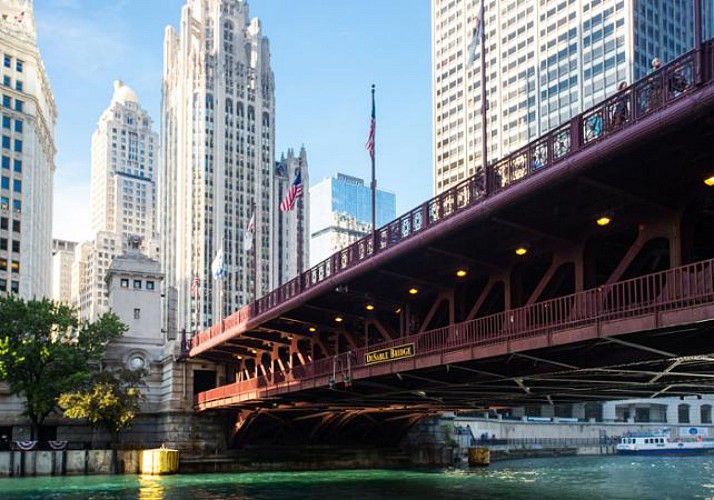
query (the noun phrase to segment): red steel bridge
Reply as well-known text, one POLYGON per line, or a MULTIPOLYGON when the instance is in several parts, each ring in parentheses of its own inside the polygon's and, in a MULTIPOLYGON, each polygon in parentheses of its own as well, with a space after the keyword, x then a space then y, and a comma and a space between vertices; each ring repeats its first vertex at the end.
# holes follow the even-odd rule
POLYGON ((636 397, 681 396, 714 392, 714 48, 709 41, 517 151, 493 163, 490 168, 435 197, 192 338, 189 356, 218 362, 226 384, 198 394, 197 410, 236 410, 238 428, 246 429, 262 415, 288 427, 313 419, 312 436, 337 432, 351 422, 365 422, 355 439, 360 440, 378 422, 377 439, 394 438, 396 429, 436 410, 597 401, 636 397))

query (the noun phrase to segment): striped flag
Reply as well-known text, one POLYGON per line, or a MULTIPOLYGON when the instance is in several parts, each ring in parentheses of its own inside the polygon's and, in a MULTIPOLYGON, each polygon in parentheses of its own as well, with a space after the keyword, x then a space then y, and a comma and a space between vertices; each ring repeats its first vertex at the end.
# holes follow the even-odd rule
POLYGON ((374 161, 375 151, 375 145, 376 123, 375 103, 374 94, 374 85, 372 88, 372 109, 371 114, 370 127, 368 139, 365 146, 370 155, 371 160, 374 161))
POLYGON ((294 209, 298 198, 302 197, 302 187, 301 172, 298 167, 295 172, 295 176, 291 185, 288 191, 285 196, 281 202, 279 207, 280 211, 290 211, 294 209))
POLYGON ((200 281, 198 274, 194 274, 191 283, 191 297, 193 298, 197 298, 199 293, 200 281))

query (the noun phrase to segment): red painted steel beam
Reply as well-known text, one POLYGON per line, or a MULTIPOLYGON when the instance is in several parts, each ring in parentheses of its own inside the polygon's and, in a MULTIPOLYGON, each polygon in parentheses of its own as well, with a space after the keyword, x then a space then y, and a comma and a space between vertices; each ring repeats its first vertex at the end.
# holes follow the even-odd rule
MULTIPOLYGON (((690 324, 714 318, 714 260, 708 260, 590 290, 478 319, 466 323, 419 334, 409 339, 417 346, 416 357, 375 366, 360 364, 365 350, 361 349, 355 353, 357 362, 352 369, 352 380, 496 356, 581 342, 594 339, 690 324), (547 316, 539 317, 536 313, 547 312, 547 316)), ((326 386, 331 372, 331 359, 317 361, 305 367, 304 376, 296 370, 292 379, 276 384, 264 378, 228 385, 199 394, 199 408, 204 409, 236 404, 258 398, 272 397, 326 386)), ((369 347, 374 350, 396 345, 404 340, 400 340, 369 347)))

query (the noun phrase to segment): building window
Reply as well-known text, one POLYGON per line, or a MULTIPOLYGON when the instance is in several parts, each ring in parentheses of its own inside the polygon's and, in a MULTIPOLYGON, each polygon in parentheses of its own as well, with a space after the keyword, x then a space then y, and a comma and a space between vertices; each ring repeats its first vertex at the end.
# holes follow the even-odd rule
POLYGON ((19 293, 19 282, 17 281, 11 281, 11 292, 16 294, 19 293))
POLYGON ((0 198, 0 208, 5 209, 9 209, 9 197, 3 196, 1 197, 0 198))
POLYGON ((21 212, 22 206, 21 200, 17 199, 16 199, 12 201, 13 209, 13 210, 18 213, 21 212))
POLYGON ((134 280, 133 283, 133 288, 136 289, 140 289, 142 288, 142 284, 141 280, 134 280))
POLYGON ((17 273, 20 271, 20 262, 15 260, 12 260, 11 263, 11 271, 17 273))
POLYGON ((11 142, 9 136, 2 135, 2 148, 5 149, 10 149, 11 142))
POLYGON ((154 290, 155 288, 155 286, 154 281, 147 281, 146 284, 146 289, 149 290, 154 290))
POLYGON ((10 167, 10 158, 7 156, 2 156, 2 168, 5 169, 9 169, 10 167))
POLYGON ((6 129, 10 129, 11 127, 11 120, 9 116, 2 115, 2 128, 6 129))
POLYGON ((22 133, 23 131, 23 124, 22 120, 20 120, 16 119, 14 128, 15 132, 22 133))
POLYGON ((21 221, 17 220, 13 220, 13 232, 17 232, 17 233, 21 232, 21 221))
POLYGON ((23 141, 18 139, 15 139, 14 144, 14 151, 17 152, 21 153, 23 150, 23 141))
POLYGON ((9 87, 11 84, 11 79, 9 76, 5 75, 3 77, 3 85, 9 87))
POLYGON ((16 59, 16 71, 18 72, 22 72, 23 70, 23 61, 18 59, 17 61, 16 59))
POLYGON ((120 284, 121 288, 128 288, 129 286, 129 281, 127 278, 123 278, 120 280, 120 284))
POLYGON ((15 179, 14 181, 13 179, 13 191, 16 192, 22 192, 22 181, 20 180, 15 179))
POLYGON ((15 101, 15 110, 19 112, 23 112, 24 108, 24 101, 17 99, 15 101))
POLYGON ((6 54, 5 56, 4 54, 4 67, 11 68, 11 63, 12 59, 11 56, 6 54))
POLYGON ((12 251, 18 253, 20 252, 20 242, 18 241, 12 241, 12 251))
POLYGON ((19 159, 15 159, 13 163, 14 167, 14 171, 20 173, 22 172, 22 161, 19 159))
POLYGON ((9 189, 9 181, 10 181, 9 177, 2 177, 1 181, 0 182, 0 187, 3 189, 9 189))
POLYGON ((15 87, 16 90, 20 92, 24 91, 23 90, 23 82, 20 80, 16 80, 15 87))
POLYGON ((690 423, 690 405, 686 404, 680 404, 678 407, 678 423, 690 423))
POLYGON ((140 317, 141 313, 140 308, 135 308, 134 311, 134 319, 140 319, 140 317))

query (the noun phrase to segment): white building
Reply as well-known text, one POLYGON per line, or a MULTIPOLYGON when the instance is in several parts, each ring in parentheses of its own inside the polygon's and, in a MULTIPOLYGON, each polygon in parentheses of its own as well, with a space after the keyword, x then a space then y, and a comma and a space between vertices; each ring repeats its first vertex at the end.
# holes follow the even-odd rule
POLYGON ((56 301, 64 303, 68 305, 72 303, 72 274, 75 254, 76 242, 57 239, 52 239, 52 279, 51 298, 56 301))
POLYGON ((158 411, 161 406, 165 368, 171 374, 172 366, 174 359, 171 353, 164 352, 167 345, 161 329, 161 293, 163 277, 159 261, 148 257, 139 250, 140 238, 132 237, 127 249, 119 256, 113 259, 106 275, 106 279, 110 308, 128 326, 128 330, 122 337, 108 344, 104 360, 105 365, 113 369, 145 370, 145 375, 142 391, 146 397, 143 407, 143 411, 158 411))
POLYGON ((274 176, 274 193, 273 198, 277 204, 283 200, 294 181, 298 170, 300 171, 303 194, 296 202, 294 210, 284 212, 279 210, 274 211, 273 229, 271 234, 273 251, 274 272, 273 287, 281 285, 308 269, 310 260, 309 256, 310 250, 309 204, 310 200, 305 191, 309 185, 309 176, 307 156, 304 146, 297 156, 291 148, 275 164, 274 176))
POLYGON ((269 237, 279 201, 274 199, 274 155, 275 119, 274 83, 268 39, 264 36, 258 19, 249 20, 248 5, 244 1, 188 0, 181 13, 180 28, 167 27, 165 33, 162 115, 162 156, 160 190, 162 220, 160 224, 162 269, 166 280, 166 318, 170 338, 175 338, 177 332, 201 329, 230 314, 253 298, 255 289, 260 297, 275 286, 275 240, 269 237), (256 207, 255 250, 247 253, 242 236, 256 207), (225 271, 223 279, 217 281, 212 276, 211 263, 222 250, 225 271), (200 282, 195 298, 191 296, 194 276, 200 282), (254 252, 258 268, 254 273, 254 252), (255 274, 258 286, 252 286, 255 274))
POLYGON ((108 310, 108 299, 105 277, 113 258, 123 253, 130 237, 137 237, 144 242, 144 250, 149 256, 158 257, 156 230, 156 177, 158 165, 158 134, 153 131, 151 117, 140 106, 135 92, 118 80, 114 85, 114 92, 110 105, 102 114, 92 138, 91 154, 92 160, 91 191, 91 204, 93 240, 77 250, 76 260, 78 268, 75 273, 79 279, 75 303, 79 308, 81 317, 93 320, 108 310))
MULTIPOLYGON (((552 0, 484 0, 486 44, 488 158, 491 162, 519 148, 615 92, 620 81, 631 83, 648 73, 652 59, 658 57, 665 63, 693 46, 693 0, 572 0, 567 2, 552 0)), ((480 0, 432 0, 432 51, 434 168, 435 192, 441 192, 471 176, 482 166, 481 57, 480 39, 473 38, 480 0)), ((705 34, 709 31, 712 1, 704 1, 705 34)))
POLYGON ((4 0, 0 5, 0 109, 1 116, 0 137, 1 182, 0 187, 0 293, 11 292, 26 298, 49 296, 51 290, 52 240, 51 236, 53 177, 55 169, 55 147, 54 138, 56 118, 55 103, 37 46, 34 15, 31 2, 16 0, 4 0))

